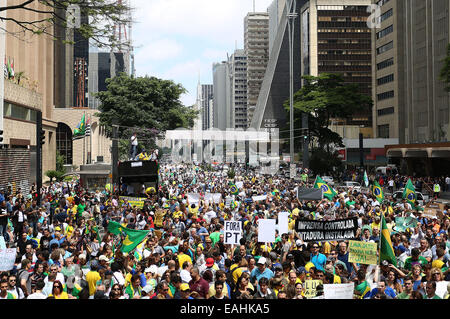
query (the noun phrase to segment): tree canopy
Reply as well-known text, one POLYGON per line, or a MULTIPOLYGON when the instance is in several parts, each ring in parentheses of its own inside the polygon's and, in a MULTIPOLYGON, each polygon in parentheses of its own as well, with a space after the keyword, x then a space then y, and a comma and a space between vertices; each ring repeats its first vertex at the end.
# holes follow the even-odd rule
MULTIPOLYGON (((7 16, 0 19, 4 21, 10 21, 19 26, 24 32, 28 32, 34 34, 47 34, 56 39, 58 39, 54 26, 58 26, 64 28, 74 28, 80 35, 86 39, 90 39, 95 46, 100 47, 120 47, 128 45, 116 36, 116 24, 130 24, 130 7, 116 0, 18 0, 11 4, 0 7, 0 14, 6 12, 7 16), (30 12, 35 14, 31 20, 26 18, 30 12), (87 17, 83 20, 81 17, 87 17)), ((66 41, 65 37, 60 39, 66 41)), ((7 33, 11 30, 5 30, 7 33)))
POLYGON ((170 80, 164 80, 153 77, 140 77, 136 78, 130 77, 123 73, 121 73, 113 79, 106 79, 107 91, 101 92, 96 94, 100 101, 100 105, 99 109, 100 113, 95 115, 99 117, 100 125, 104 126, 108 133, 112 134, 112 125, 117 125, 120 127, 119 132, 119 137, 128 140, 135 131, 139 140, 143 147, 150 148, 154 147, 154 141, 155 137, 161 137, 165 131, 180 128, 191 128, 198 113, 192 108, 183 106, 180 100, 180 96, 187 91, 179 84, 177 84, 170 80))
MULTIPOLYGON (((301 113, 307 113, 309 118, 309 127, 308 134, 311 140, 316 142, 320 148, 330 145, 339 146, 343 146, 342 139, 343 138, 329 128, 334 119, 350 119, 354 114, 365 110, 370 111, 373 104, 371 97, 359 92, 359 88, 357 84, 344 84, 342 75, 338 74, 333 74, 325 73, 318 76, 303 76, 304 83, 301 89, 294 94, 294 115, 295 127, 302 127, 301 122, 301 113)), ((284 105, 289 114, 289 101, 286 101, 284 105)))

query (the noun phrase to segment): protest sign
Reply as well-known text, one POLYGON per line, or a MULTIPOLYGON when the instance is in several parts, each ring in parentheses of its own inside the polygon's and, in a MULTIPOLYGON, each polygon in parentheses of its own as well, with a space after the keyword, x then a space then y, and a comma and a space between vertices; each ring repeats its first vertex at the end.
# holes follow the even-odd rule
POLYGON ((323 281, 319 280, 305 280, 303 287, 304 289, 304 294, 307 299, 311 299, 315 297, 316 297, 317 293, 316 289, 318 285, 321 285, 323 281))
POLYGON ((7 248, 6 245, 5 241, 3 236, 0 236, 0 249, 5 249, 7 248))
POLYGON ((236 187, 238 187, 238 189, 242 189, 244 184, 244 182, 240 181, 235 183, 236 187))
POLYGON ((324 299, 353 299, 354 287, 354 283, 349 283, 347 284, 325 284, 324 287, 324 299))
POLYGON ((198 204, 200 200, 200 194, 194 193, 188 193, 187 195, 189 203, 189 204, 193 204, 198 205, 198 204))
POLYGON ((287 212, 280 212, 278 216, 278 230, 280 235, 285 234, 283 233, 288 233, 288 221, 289 213, 287 212))
POLYGON ((263 201, 267 199, 267 195, 261 195, 259 196, 253 196, 252 199, 254 202, 260 201, 263 201))
POLYGON ((240 240, 242 236, 242 222, 240 221, 225 221, 224 228, 224 243, 227 244, 238 245, 240 240))
POLYGON ((301 219, 296 221, 295 229, 304 242, 317 241, 334 241, 355 239, 358 227, 358 222, 357 218, 350 218, 344 219, 330 221, 310 220, 301 219))
POLYGON ((416 227, 418 222, 417 219, 416 219, 412 217, 396 217, 395 220, 395 224, 394 230, 400 232, 404 232, 409 228, 414 228, 416 227))
POLYGON ((297 196, 299 200, 322 200, 323 198, 323 191, 321 188, 317 189, 311 188, 298 188, 297 191, 297 196))
POLYGON ((352 241, 351 239, 349 242, 349 256, 348 261, 351 263, 355 263, 371 265, 377 265, 377 244, 372 242, 352 241))
POLYGON ((119 204, 121 205, 123 204, 125 199, 130 203, 132 207, 136 206, 138 208, 143 208, 146 198, 130 197, 124 196, 120 196, 119 199, 119 204))
POLYGON ((13 269, 16 257, 16 249, 0 249, 0 271, 8 271, 12 269, 13 269))
POLYGON ((423 212, 423 216, 431 218, 435 217, 442 218, 443 216, 443 212, 445 208, 445 204, 439 203, 428 203, 425 207, 423 212))
POLYGON ((271 243, 275 242, 275 232, 276 220, 274 219, 259 219, 258 222, 258 242, 267 243, 271 243))
POLYGON ((204 197, 206 202, 209 203, 214 203, 219 204, 221 200, 222 194, 220 193, 205 193, 204 197))

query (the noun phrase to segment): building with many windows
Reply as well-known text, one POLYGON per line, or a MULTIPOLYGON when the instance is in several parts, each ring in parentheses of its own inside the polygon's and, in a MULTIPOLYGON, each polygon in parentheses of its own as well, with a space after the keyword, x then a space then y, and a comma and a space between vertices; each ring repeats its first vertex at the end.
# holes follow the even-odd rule
POLYGON ((229 60, 230 71, 231 81, 231 88, 232 128, 240 128, 245 129, 248 127, 247 108, 247 58, 244 50, 236 50, 231 56, 229 60))
POLYGON ((245 54, 247 57, 247 100, 248 106, 247 111, 248 123, 252 123, 251 122, 256 106, 265 74, 267 65, 269 58, 269 13, 260 12, 262 13, 252 12, 247 14, 244 20, 244 46, 245 54))
MULTIPOLYGON (((301 51, 302 59, 302 75, 310 75, 317 76, 324 73, 338 73, 343 75, 344 83, 357 84, 361 93, 372 96, 372 47, 371 30, 368 26, 367 22, 370 14, 367 9, 371 2, 370 0, 337 0, 332 2, 323 0, 310 0, 301 8, 300 17, 302 25, 302 47, 301 51)), ((349 119, 335 119, 336 129, 343 137, 356 138, 361 131, 366 137, 372 137, 372 110, 367 110, 355 115, 349 119), (346 136, 350 132, 354 132, 357 136, 346 136)))
POLYGON ((402 144, 418 143, 441 142, 449 140, 450 104, 449 96, 444 87, 444 83, 439 80, 439 74, 443 66, 443 62, 447 53, 447 45, 450 41, 449 2, 444 0, 422 1, 382 0, 373 2, 379 6, 381 11, 378 28, 373 30, 372 34, 373 42, 373 97, 375 105, 373 112, 374 120, 374 127, 377 137, 397 137, 402 144))

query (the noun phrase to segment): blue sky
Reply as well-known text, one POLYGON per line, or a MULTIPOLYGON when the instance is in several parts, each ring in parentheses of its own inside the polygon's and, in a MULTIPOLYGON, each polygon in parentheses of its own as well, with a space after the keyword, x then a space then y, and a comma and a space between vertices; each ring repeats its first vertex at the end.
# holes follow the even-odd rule
MULTIPOLYGON (((232 54, 237 44, 237 48, 243 48, 244 18, 248 12, 253 11, 253 0, 130 0, 131 6, 135 9, 133 13, 134 24, 132 36, 135 48, 135 65, 137 76, 149 75, 164 79, 170 79, 183 85, 189 92, 181 97, 182 102, 187 106, 194 105, 196 98, 196 91, 199 75, 201 84, 212 84, 212 63, 226 60, 228 54, 232 54)), ((266 12, 268 7, 273 0, 255 0, 255 7, 257 12, 266 12)))

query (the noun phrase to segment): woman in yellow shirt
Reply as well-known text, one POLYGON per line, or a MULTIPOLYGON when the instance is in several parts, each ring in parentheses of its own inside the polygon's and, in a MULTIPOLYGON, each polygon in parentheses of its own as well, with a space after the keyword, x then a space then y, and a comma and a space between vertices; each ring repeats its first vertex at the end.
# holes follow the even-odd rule
POLYGON ((52 293, 48 296, 50 297, 54 297, 54 299, 69 299, 68 293, 63 290, 63 286, 61 282, 57 280, 53 283, 52 293))

